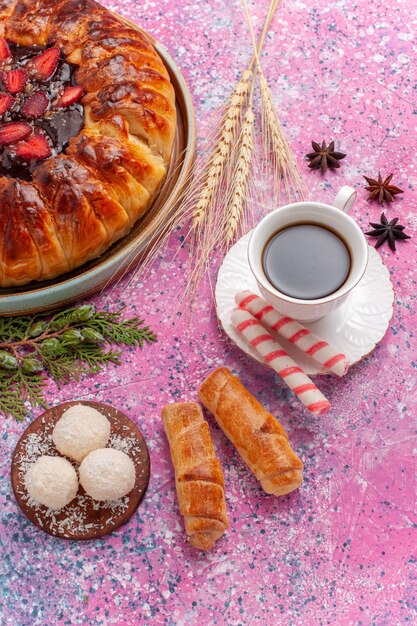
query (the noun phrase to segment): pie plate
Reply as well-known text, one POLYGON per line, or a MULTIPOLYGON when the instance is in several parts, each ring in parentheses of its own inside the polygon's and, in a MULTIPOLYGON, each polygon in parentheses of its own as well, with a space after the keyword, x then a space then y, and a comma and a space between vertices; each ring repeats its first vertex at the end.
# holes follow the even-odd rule
MULTIPOLYGON (((373 247, 369 247, 369 262, 364 276, 340 308, 321 319, 314 322, 304 323, 304 326, 335 347, 347 356, 351 364, 356 363, 371 352, 386 333, 393 311, 394 292, 389 274, 380 257, 373 247)), ((247 258, 247 250, 251 232, 245 235, 230 249, 219 270, 215 292, 217 315, 225 332, 234 343, 248 355, 268 367, 253 347, 248 344, 232 325, 230 319, 231 313, 236 306, 234 297, 239 291, 248 290, 260 295, 255 278, 251 272, 247 258)), ((310 357, 306 355, 291 343, 272 331, 271 333, 281 345, 306 373, 311 375, 328 373, 310 357)))
MULTIPOLYGON (((119 278, 137 263, 141 254, 155 239, 176 209, 193 163, 196 137, 194 111, 191 96, 185 81, 179 69, 164 47, 151 37, 154 47, 162 59, 169 73, 176 94, 177 116, 176 136, 170 166, 164 183, 148 212, 136 223, 130 233, 110 247, 101 257, 87 263, 73 271, 48 281, 40 282, 33 282, 28 285, 15 288, 0 289, 0 315, 8 316, 45 311, 74 302, 101 290, 113 281, 119 278)), ((128 22, 130 26, 142 32, 135 24, 128 22)))

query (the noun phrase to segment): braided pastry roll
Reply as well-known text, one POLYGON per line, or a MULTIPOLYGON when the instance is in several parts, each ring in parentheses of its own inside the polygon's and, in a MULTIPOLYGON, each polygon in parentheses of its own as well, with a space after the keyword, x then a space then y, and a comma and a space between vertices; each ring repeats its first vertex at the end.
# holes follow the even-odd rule
POLYGON ((301 484, 303 464, 292 449, 286 432, 273 415, 267 412, 254 396, 250 394, 237 377, 232 375, 228 368, 219 368, 210 374, 200 387, 198 396, 201 403, 214 414, 219 425, 236 448, 241 457, 258 479, 267 494, 284 495, 296 489, 301 484))
POLYGON ((114 242, 127 234, 135 223, 149 208, 165 178, 171 157, 176 127, 175 93, 166 68, 146 34, 128 26, 94 0, 0 0, 0 74, 7 77, 1 86, 0 121, 0 287, 11 287, 53 278, 103 254, 114 242))
POLYGON ((175 474, 176 488, 180 510, 184 518, 186 532, 193 547, 203 550, 211 549, 217 539, 221 537, 229 526, 224 493, 224 479, 220 463, 216 456, 207 422, 203 418, 202 410, 198 404, 190 402, 169 404, 163 408, 162 415, 164 427, 168 440, 175 474))

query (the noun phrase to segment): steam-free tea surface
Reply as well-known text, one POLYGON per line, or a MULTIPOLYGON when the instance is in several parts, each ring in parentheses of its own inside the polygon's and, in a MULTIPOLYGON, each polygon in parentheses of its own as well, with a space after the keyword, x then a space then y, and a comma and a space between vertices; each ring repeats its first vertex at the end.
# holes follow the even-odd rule
POLYGON ((321 226, 313 224, 296 224, 277 232, 269 241, 265 247, 263 258, 263 263, 265 274, 273 286, 281 292, 291 297, 308 300, 321 298, 331 294, 341 287, 346 280, 350 270, 350 255, 346 244, 333 232, 321 226))

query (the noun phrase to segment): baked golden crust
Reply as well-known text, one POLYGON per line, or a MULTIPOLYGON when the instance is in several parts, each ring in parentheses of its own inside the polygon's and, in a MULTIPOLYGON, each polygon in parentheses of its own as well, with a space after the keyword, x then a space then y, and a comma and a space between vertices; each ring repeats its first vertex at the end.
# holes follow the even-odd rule
POLYGON ((14 0, 6 2, 0 0, 0 34, 10 41, 22 46, 34 45, 59 47, 70 63, 80 66, 75 75, 85 94, 82 100, 85 117, 84 129, 71 140, 65 154, 54 156, 36 166, 31 183, 0 176, 0 195, 18 206, 12 216, 7 214, 4 202, 0 210, 0 286, 5 287, 52 278, 102 254, 110 245, 128 232, 135 222, 147 210, 158 191, 165 176, 171 156, 176 126, 175 94, 166 69, 147 35, 129 27, 93 0, 14 0))
POLYGON ((273 415, 271 415, 227 368, 219 368, 211 373, 200 386, 198 396, 201 403, 214 414, 219 425, 236 448, 242 458, 256 476, 267 493, 277 495, 284 495, 294 490, 301 484, 303 464, 292 449, 286 432, 273 415))
POLYGON ((54 221, 51 214, 35 186, 27 182, 7 179, 3 177, 0 181, 0 240, 2 244, 0 248, 0 279, 1 283, 18 285, 27 282, 27 268, 30 267, 34 278, 55 273, 63 273, 70 268, 62 246, 58 237, 54 221), (4 268, 7 268, 7 276, 4 276, 4 268))
POLYGON ((174 468, 177 494, 181 512, 184 517, 186 531, 190 538, 190 542, 194 547, 204 550, 211 548, 219 537, 223 535, 229 524, 226 510, 224 488, 224 479, 220 464, 215 454, 208 425, 204 420, 201 409, 196 403, 187 402, 169 404, 163 408, 162 415, 165 430, 170 446, 171 455, 174 468))

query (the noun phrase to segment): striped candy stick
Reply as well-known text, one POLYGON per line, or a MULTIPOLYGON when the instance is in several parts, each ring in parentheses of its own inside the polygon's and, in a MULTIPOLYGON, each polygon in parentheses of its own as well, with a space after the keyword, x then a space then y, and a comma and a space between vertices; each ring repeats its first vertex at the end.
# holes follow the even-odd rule
POLYGON ((313 415, 321 415, 330 409, 331 405, 312 381, 272 337, 258 321, 249 313, 242 309, 232 311, 231 322, 235 327, 257 351, 263 358, 265 362, 273 368, 313 415))
POLYGON ((349 366, 349 362, 346 356, 296 321, 283 315, 277 311, 262 298, 249 291, 244 291, 237 294, 235 298, 237 305, 251 313, 257 320, 261 320, 264 325, 280 334, 295 345, 306 354, 310 356, 327 370, 331 371, 339 376, 343 376, 347 371, 349 366))

